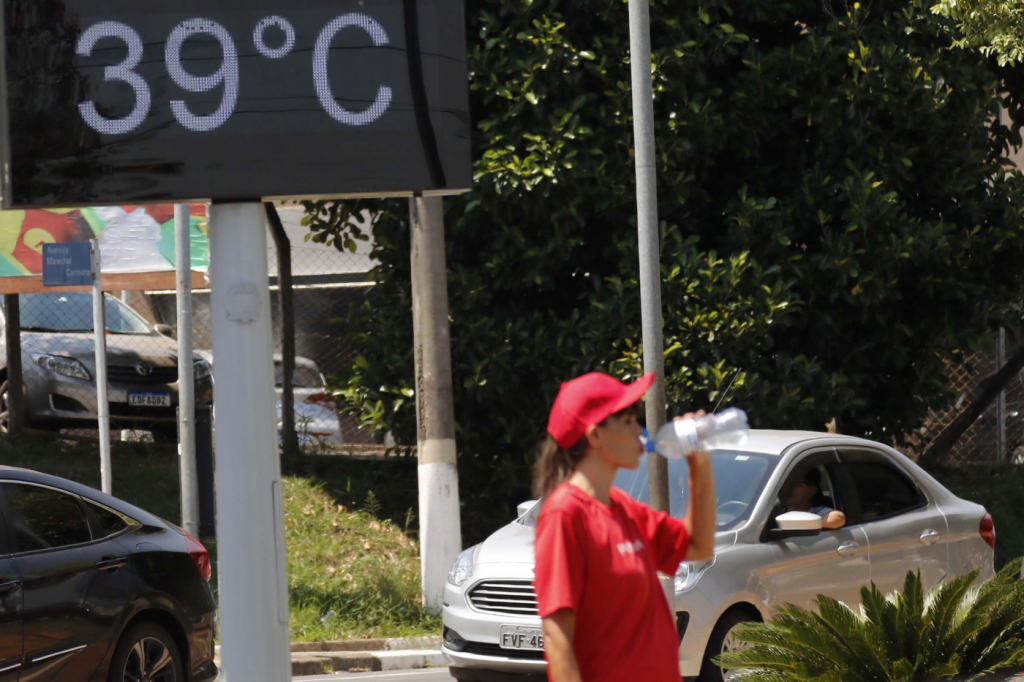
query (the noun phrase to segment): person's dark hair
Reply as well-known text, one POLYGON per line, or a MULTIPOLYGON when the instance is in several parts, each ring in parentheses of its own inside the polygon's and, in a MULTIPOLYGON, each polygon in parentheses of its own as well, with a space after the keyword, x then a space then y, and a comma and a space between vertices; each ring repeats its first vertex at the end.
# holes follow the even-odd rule
MULTIPOLYGON (((543 500, 561 484, 570 478, 578 464, 587 453, 588 441, 586 435, 568 449, 561 448, 550 434, 541 445, 533 471, 533 493, 536 499, 543 500)), ((598 425, 603 427, 611 417, 619 417, 633 413, 639 418, 639 404, 635 404, 610 416, 598 425)))
POLYGON ((805 473, 803 477, 803 482, 808 485, 815 486, 820 492, 821 488, 821 471, 817 468, 810 468, 805 473))

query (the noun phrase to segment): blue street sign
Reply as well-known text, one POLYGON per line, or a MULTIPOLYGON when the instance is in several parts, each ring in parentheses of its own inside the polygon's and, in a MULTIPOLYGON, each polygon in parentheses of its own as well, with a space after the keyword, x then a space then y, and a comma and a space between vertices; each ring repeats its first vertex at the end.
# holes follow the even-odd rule
POLYGON ((72 242, 68 243, 48 243, 43 245, 43 286, 89 286, 93 284, 91 257, 91 244, 87 242, 72 242))

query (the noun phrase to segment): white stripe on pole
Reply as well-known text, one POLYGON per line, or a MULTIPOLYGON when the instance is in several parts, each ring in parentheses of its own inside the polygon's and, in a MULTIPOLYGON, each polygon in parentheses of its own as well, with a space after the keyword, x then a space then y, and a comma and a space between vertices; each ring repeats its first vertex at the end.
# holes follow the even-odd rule
POLYGON ((91 243, 93 286, 93 313, 94 335, 98 425, 101 463, 101 490, 107 494, 112 494, 112 480, 110 438, 110 421, 107 376, 104 297, 102 289, 101 258, 99 240, 93 239, 91 243))
POLYGON ((182 527, 193 536, 199 537, 199 513, 195 434, 195 406, 192 313, 190 226, 190 205, 179 204, 174 207, 175 229, 177 323, 179 406, 179 453, 182 527))

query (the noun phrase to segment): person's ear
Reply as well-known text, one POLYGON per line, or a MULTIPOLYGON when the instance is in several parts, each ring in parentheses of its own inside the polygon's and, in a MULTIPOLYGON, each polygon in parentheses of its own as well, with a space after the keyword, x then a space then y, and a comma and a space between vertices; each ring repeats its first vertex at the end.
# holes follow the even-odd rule
POLYGON ((590 448, 596 447, 600 442, 600 431, 598 425, 591 425, 587 427, 585 434, 590 448))

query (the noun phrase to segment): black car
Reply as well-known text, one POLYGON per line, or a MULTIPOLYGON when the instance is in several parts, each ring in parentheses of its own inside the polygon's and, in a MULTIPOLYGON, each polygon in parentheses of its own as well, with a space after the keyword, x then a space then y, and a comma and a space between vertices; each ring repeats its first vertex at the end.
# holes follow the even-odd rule
POLYGON ((86 682, 204 682, 218 675, 213 659, 217 608, 208 582, 212 571, 209 555, 198 541, 178 528, 138 508, 87 487, 63 479, 23 469, 0 467, 0 682, 86 682))

